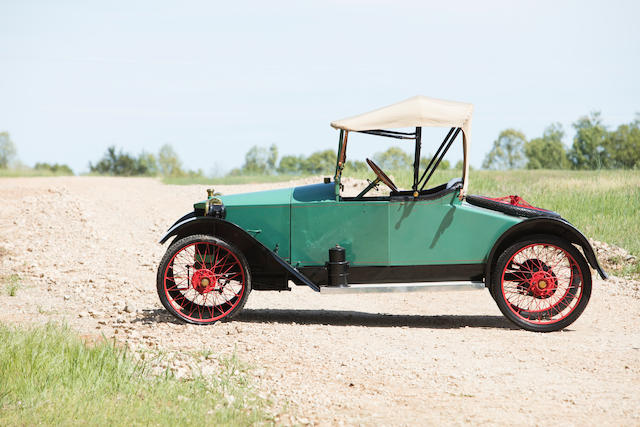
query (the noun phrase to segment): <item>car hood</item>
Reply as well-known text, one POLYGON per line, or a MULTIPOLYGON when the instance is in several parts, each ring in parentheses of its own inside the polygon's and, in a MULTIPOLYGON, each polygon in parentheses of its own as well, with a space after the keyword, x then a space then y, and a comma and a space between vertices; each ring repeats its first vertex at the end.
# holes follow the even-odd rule
MULTIPOLYGON (((294 203, 305 203, 320 202, 330 200, 335 200, 335 184, 331 182, 294 187, 254 192, 225 195, 218 197, 227 209, 235 207, 264 206, 282 205, 294 203)), ((195 209, 204 209, 205 200, 194 204, 195 209)))

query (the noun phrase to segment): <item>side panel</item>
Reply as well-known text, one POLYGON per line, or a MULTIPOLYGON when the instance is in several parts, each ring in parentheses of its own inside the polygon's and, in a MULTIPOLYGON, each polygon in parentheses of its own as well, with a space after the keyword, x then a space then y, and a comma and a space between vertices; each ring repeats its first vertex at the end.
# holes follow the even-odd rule
POLYGON ((495 242, 505 230, 520 222, 522 219, 459 202, 456 192, 435 200, 394 202, 390 202, 389 232, 390 264, 395 265, 469 264, 485 263, 495 242))
POLYGON ((304 203, 306 202, 293 203, 291 207, 291 261, 294 266, 311 266, 324 265, 328 258, 328 249, 338 244, 346 249, 346 260, 353 266, 360 265, 389 265, 388 236, 388 202, 382 201, 357 202, 353 201, 321 201, 304 203))
POLYGON ((226 220, 235 224, 247 232, 266 247, 288 262, 290 261, 290 207, 291 188, 253 193, 236 194, 220 197, 226 208, 226 220))
POLYGON ((289 231, 290 211, 289 205, 282 205, 240 206, 227 207, 227 211, 226 220, 235 224, 246 231, 262 244, 285 260, 289 262, 290 258, 289 231))

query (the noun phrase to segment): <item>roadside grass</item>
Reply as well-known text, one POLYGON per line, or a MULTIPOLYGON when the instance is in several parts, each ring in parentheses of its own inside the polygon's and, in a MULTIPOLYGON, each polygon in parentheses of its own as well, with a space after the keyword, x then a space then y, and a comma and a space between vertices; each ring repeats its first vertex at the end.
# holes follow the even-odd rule
POLYGON ((589 237, 625 248, 636 256, 640 255, 640 171, 514 171, 505 173, 482 171, 471 176, 470 187, 471 193, 493 196, 502 196, 512 194, 518 194, 533 205, 556 211, 589 237))
POLYGON ((162 375, 152 375, 144 362, 135 362, 127 351, 103 340, 88 346, 67 327, 53 324, 25 329, 0 324, 0 425, 221 425, 242 426, 260 424, 272 424, 264 409, 266 403, 251 390, 245 367, 234 357, 222 360, 222 369, 216 377, 195 376, 188 380, 177 379, 168 370, 162 375))
POLYGON ((0 178, 31 177, 45 177, 68 176, 73 176, 71 175, 60 171, 58 172, 53 172, 48 170, 27 168, 4 169, 0 168, 0 178))
POLYGON ((245 175, 241 176, 228 176, 212 178, 204 177, 165 177, 161 179, 164 184, 175 185, 235 185, 257 183, 261 183, 284 182, 292 180, 303 179, 308 177, 311 175, 245 175))
POLYGON ((4 288, 6 295, 11 296, 16 296, 17 292, 21 286, 21 279, 19 275, 15 274, 11 274, 2 278, 2 282, 4 282, 4 288))

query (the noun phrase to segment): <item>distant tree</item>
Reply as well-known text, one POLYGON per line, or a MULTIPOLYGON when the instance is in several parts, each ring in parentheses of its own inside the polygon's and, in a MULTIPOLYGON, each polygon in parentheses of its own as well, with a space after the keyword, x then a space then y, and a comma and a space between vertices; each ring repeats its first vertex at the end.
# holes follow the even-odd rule
MULTIPOLYGON (((432 159, 433 155, 429 154, 427 156, 423 157, 421 157, 420 162, 420 166, 421 170, 423 170, 428 166, 432 159)), ((451 164, 449 160, 445 159, 443 159, 438 166, 438 170, 447 170, 451 168, 451 164)), ((433 161, 435 162, 437 159, 433 161)))
POLYGON ((137 169, 145 175, 154 176, 158 174, 158 163, 156 157, 153 153, 149 153, 143 150, 137 157, 137 169))
POLYGON ((272 174, 276 169, 276 168, 278 160, 278 149, 276 145, 277 144, 272 144, 269 148, 268 152, 267 165, 268 169, 272 174))
POLYGON ((36 163, 34 167, 35 170, 42 170, 49 171, 55 174, 62 175, 74 175, 73 171, 68 165, 64 164, 60 164, 54 163, 56 164, 42 163, 36 163))
POLYGON ((366 162, 358 160, 347 160, 345 166, 344 170, 349 174, 361 176, 371 171, 366 162))
POLYGON ((117 152, 115 146, 109 146, 102 159, 95 165, 89 163, 90 170, 91 172, 108 175, 125 176, 136 175, 135 166, 135 159, 129 155, 122 152, 123 151, 117 152))
POLYGON ((526 168, 530 169, 568 169, 570 165, 565 148, 562 142, 564 135, 564 131, 560 123, 554 123, 547 127, 544 132, 542 137, 532 139, 525 144, 525 153, 527 160, 526 168))
POLYGON ((486 169, 515 169, 522 168, 525 162, 524 147, 526 143, 526 136, 521 132, 514 129, 506 129, 499 134, 498 139, 494 141, 491 151, 487 154, 483 163, 482 167, 486 169))
POLYGON ((302 173, 303 164, 305 160, 304 156, 287 155, 281 158, 277 170, 277 172, 281 174, 298 174, 302 173))
POLYGON ((182 168, 182 163, 177 154, 174 150, 171 145, 165 143, 160 149, 158 155, 158 160, 157 162, 159 171, 163 176, 178 177, 186 175, 182 168))
POLYGON ((138 158, 122 151, 116 151, 116 146, 110 146, 97 164, 88 163, 91 172, 105 175, 122 176, 129 176, 152 175, 156 173, 155 167, 155 163, 150 163, 153 156, 143 152, 138 158))
POLYGON ((9 132, 5 131, 0 133, 0 169, 5 169, 9 167, 10 163, 15 157, 16 153, 16 149, 14 144, 11 139, 9 132))
POLYGON ((201 178, 205 177, 205 175, 202 169, 199 169, 195 170, 190 170, 186 171, 184 175, 189 177, 190 178, 201 178))
POLYGON ((611 160, 612 167, 621 168, 640 168, 640 115, 638 115, 634 121, 629 124, 620 125, 615 131, 609 133, 604 144, 611 160))
POLYGON ((603 125, 600 112, 592 112, 590 115, 581 117, 572 125, 576 131, 574 138, 573 144, 569 152, 568 157, 574 169, 594 169, 607 168, 611 166, 612 162, 606 149, 608 133, 606 127, 603 125))
POLYGON ((406 152, 398 147, 389 147, 386 151, 374 154, 374 161, 384 170, 399 170, 411 168, 413 164, 413 158, 406 152))
POLYGON ((242 174, 254 175, 271 174, 275 172, 277 163, 278 153, 277 146, 273 143, 269 148, 254 146, 245 154, 245 162, 241 169, 242 174))
MULTIPOLYGON (((462 171, 464 164, 462 158, 461 160, 457 161, 453 168, 454 170, 458 170, 462 171)), ((469 170, 474 170, 473 166, 471 165, 469 165, 469 170)))
POLYGON ((333 150, 329 149, 328 150, 318 151, 313 153, 304 160, 302 168, 303 172, 309 174, 333 174, 336 164, 337 153, 333 150))

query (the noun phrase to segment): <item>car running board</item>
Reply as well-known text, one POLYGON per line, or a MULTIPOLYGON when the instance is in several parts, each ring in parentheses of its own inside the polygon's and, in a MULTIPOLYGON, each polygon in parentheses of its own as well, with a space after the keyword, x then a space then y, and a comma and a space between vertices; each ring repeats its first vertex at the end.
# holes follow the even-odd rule
POLYGON ((394 283, 372 284, 354 284, 346 286, 320 286, 320 292, 328 294, 347 293, 389 292, 406 292, 429 291, 473 290, 486 288, 484 282, 480 281, 451 281, 447 282, 431 282, 409 283, 394 283))

